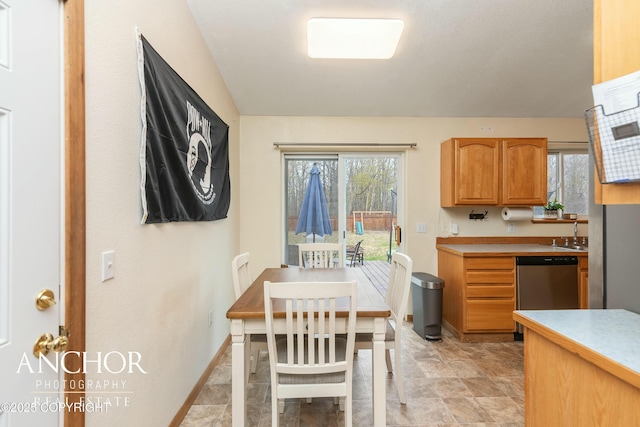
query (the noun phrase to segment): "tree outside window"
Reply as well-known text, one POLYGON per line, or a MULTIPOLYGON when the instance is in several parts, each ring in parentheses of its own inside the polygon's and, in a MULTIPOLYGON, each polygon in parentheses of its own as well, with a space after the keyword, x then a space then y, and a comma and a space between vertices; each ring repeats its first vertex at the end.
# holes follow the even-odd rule
MULTIPOLYGON (((548 185, 547 200, 550 201, 556 199, 564 205, 564 213, 574 213, 583 216, 588 216, 589 198, 588 190, 589 176, 589 159, 587 150, 559 150, 555 151, 549 151, 547 160, 548 170, 548 185)), ((534 207, 534 216, 543 217, 543 207, 534 207)))

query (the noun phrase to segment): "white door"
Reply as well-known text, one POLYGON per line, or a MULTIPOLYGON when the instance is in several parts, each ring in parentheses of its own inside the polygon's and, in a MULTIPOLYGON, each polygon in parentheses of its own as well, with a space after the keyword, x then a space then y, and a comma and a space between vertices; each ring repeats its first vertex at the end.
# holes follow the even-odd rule
MULTIPOLYGON (((33 354, 35 341, 46 332, 57 338, 59 330, 62 298, 60 294, 63 273, 61 254, 62 189, 61 178, 63 148, 62 141, 62 65, 61 3, 56 0, 0 0, 0 379, 0 427, 55 426, 59 424, 60 409, 55 404, 43 405, 45 401, 57 402, 59 398, 59 374, 42 362, 42 370, 33 354), (44 289, 52 290, 57 304, 41 311, 36 308, 36 296, 44 289)), ((54 365, 56 357, 51 351, 46 358, 54 365)))

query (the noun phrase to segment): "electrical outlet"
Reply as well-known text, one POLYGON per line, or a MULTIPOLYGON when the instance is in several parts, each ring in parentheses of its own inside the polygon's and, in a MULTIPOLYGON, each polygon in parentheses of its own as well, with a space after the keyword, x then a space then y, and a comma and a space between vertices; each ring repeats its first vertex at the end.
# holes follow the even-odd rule
POLYGON ((447 223, 441 223, 440 226, 440 230, 442 235, 447 235, 449 231, 449 224, 447 223))
POLYGON ((213 323, 213 310, 210 310, 208 314, 208 326, 211 327, 213 323))
POLYGON ((514 233, 516 228, 515 224, 511 222, 509 222, 507 228, 507 232, 512 233, 514 233))

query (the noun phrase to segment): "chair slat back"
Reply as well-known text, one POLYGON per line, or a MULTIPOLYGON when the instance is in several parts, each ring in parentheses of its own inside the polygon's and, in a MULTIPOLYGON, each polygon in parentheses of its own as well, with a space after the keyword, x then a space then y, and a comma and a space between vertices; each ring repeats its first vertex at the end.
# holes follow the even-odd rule
POLYGON ((236 299, 238 299, 251 284, 253 280, 251 276, 249 265, 250 257, 250 253, 243 253, 236 256, 232 261, 232 278, 236 299))
POLYGON ((342 268, 344 265, 342 254, 342 245, 338 243, 303 243, 298 245, 299 253, 299 266, 307 268, 329 268, 338 267, 342 268))
POLYGON ((348 365, 352 363, 355 333, 357 282, 298 282, 277 283, 266 281, 264 287, 266 325, 271 367, 277 373, 300 374, 315 374, 346 371, 348 365), (275 300, 284 300, 286 322, 286 361, 272 356, 277 353, 276 338, 283 335, 283 331, 274 331, 273 304, 275 300), (347 343, 346 353, 341 361, 336 358, 336 335, 345 332, 338 326, 339 322, 345 322, 347 343), (337 317, 337 302, 338 298, 347 298, 349 310, 347 318, 337 317))
POLYGON ((388 305, 392 313, 392 316, 396 322, 402 322, 405 315, 408 302, 408 297, 410 288, 412 271, 412 260, 407 255, 397 252, 393 254, 392 259, 389 283, 385 299, 386 304, 388 305))

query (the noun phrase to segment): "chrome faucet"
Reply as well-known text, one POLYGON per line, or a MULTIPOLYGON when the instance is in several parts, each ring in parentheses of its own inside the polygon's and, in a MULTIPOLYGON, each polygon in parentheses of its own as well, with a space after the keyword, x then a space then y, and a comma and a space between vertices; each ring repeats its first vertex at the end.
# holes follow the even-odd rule
POLYGON ((578 244, 578 235, 577 237, 578 229, 578 221, 574 222, 574 234, 573 243, 576 247, 578 244))

